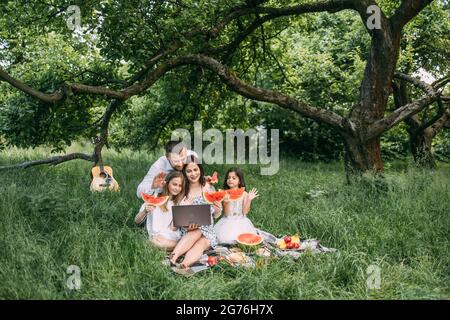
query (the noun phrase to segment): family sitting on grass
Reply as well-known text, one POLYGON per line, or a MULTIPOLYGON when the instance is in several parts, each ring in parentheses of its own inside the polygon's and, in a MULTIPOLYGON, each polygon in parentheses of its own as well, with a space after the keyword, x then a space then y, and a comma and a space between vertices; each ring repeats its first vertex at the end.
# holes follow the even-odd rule
MULTIPOLYGON (((145 220, 150 240, 155 246, 171 251, 169 258, 170 263, 181 268, 189 267, 199 260, 205 251, 215 247, 220 244, 234 244, 237 236, 242 233, 258 233, 252 223, 246 216, 250 210, 251 201, 259 196, 256 188, 245 194, 237 201, 228 201, 224 199, 223 203, 216 201, 211 206, 212 222, 223 214, 222 218, 215 224, 203 226, 191 225, 178 228, 173 226, 171 209, 173 205, 194 205, 207 203, 203 197, 203 191, 214 191, 210 176, 206 176, 203 167, 199 162, 195 152, 188 150, 179 141, 169 141, 166 145, 166 155, 160 158, 152 165, 147 174, 137 189, 137 196, 141 199, 142 193, 153 194, 158 194, 158 196, 169 196, 169 200, 164 205, 155 207, 144 202, 135 218, 136 224, 143 224, 145 220), (184 258, 181 263, 177 263, 178 259, 184 255, 184 258)), ((245 186, 244 176, 240 168, 230 168, 225 176, 223 189, 237 189, 245 186)))

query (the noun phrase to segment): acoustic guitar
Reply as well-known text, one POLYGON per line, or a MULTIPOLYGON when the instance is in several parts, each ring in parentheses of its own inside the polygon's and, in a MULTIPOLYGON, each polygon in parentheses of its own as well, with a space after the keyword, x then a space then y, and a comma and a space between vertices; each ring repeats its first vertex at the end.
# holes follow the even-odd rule
POLYGON ((101 166, 96 166, 91 169, 91 173, 92 179, 90 189, 92 191, 102 191, 106 190, 115 191, 119 191, 119 186, 117 182, 113 176, 113 171, 111 167, 107 166, 99 165, 101 166))

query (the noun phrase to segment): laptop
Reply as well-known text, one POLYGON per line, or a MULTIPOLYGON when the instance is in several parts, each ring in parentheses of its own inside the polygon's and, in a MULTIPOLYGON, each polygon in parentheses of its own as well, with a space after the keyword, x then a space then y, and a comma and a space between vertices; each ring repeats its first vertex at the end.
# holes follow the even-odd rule
POLYGON ((211 225, 213 222, 209 204, 200 204, 198 205, 176 205, 172 206, 173 225, 176 227, 185 227, 191 224, 196 224, 200 226, 207 225, 211 225))

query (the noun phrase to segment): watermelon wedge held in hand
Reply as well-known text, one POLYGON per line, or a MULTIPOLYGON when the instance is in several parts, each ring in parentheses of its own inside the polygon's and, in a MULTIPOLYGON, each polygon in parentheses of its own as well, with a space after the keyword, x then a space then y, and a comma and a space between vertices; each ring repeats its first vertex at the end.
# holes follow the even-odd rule
POLYGON ((210 183, 212 184, 216 184, 218 181, 218 172, 216 171, 215 170, 211 178, 210 183))
POLYGON ((227 194, 226 202, 227 201, 235 201, 241 199, 241 198, 244 194, 245 190, 245 187, 240 187, 242 188, 234 189, 229 189, 225 190, 227 194))
POLYGON ((147 194, 143 192, 141 194, 143 200, 147 203, 154 206, 160 206, 164 204, 168 201, 169 197, 170 196, 161 196, 159 197, 147 194))
POLYGON ((226 195, 226 193, 224 190, 221 190, 217 191, 204 191, 203 193, 203 197, 207 203, 212 204, 216 201, 221 202, 223 201, 226 195))

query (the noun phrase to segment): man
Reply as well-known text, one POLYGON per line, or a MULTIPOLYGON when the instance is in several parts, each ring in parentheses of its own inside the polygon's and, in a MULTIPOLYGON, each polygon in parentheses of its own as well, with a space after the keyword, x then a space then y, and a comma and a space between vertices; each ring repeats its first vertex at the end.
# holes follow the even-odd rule
POLYGON ((169 141, 165 146, 165 156, 160 157, 150 168, 147 174, 137 188, 137 197, 141 199, 141 193, 143 192, 151 194, 159 193, 164 184, 164 179, 167 174, 175 170, 180 172, 183 168, 187 157, 193 154, 196 158, 198 155, 193 151, 187 150, 183 143, 178 141, 169 141))
MULTIPOLYGON (((168 141, 165 146, 165 156, 160 157, 151 167, 137 189, 137 197, 142 199, 142 192, 150 194, 153 194, 161 192, 164 185, 165 177, 167 174, 175 170, 180 171, 182 170, 186 161, 187 157, 191 155, 198 156, 193 150, 187 150, 183 143, 178 141, 168 141)), ((135 216, 135 221, 138 225, 145 221, 147 212, 141 208, 140 212, 135 216)))

